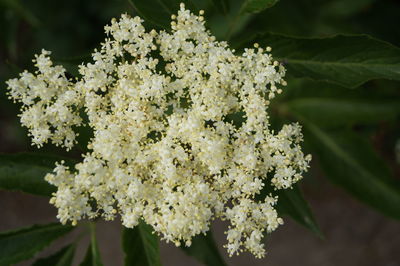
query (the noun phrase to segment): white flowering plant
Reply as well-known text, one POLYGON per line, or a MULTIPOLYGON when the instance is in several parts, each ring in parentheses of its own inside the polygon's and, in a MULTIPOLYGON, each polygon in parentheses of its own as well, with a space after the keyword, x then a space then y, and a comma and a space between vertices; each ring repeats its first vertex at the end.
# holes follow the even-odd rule
MULTIPOLYGON (((363 201, 391 217, 400 218, 400 187, 365 140, 346 128, 350 124, 372 124, 388 114, 394 122, 400 111, 398 100, 372 102, 359 96, 339 97, 337 91, 344 92, 343 87, 354 87, 373 79, 400 79, 400 49, 390 44, 362 35, 339 35, 323 39, 306 39, 264 32, 258 29, 257 22, 277 1, 265 0, 190 2, 131 0, 132 14, 124 13, 104 26, 105 36, 90 55, 74 66, 67 60, 52 59, 55 54, 43 48, 33 59, 34 71, 25 70, 6 81, 7 97, 20 107, 18 116, 34 147, 46 150, 52 145, 64 150, 61 157, 45 153, 0 154, 0 187, 48 197, 51 205, 56 206, 58 223, 38 226, 0 234, 0 244, 5 246, 0 253, 0 264, 8 265, 30 258, 54 240, 81 225, 90 224, 91 240, 83 265, 102 265, 93 226, 99 220, 117 220, 121 223, 125 265, 161 265, 157 241, 172 243, 206 265, 224 265, 224 255, 220 254, 211 234, 212 223, 219 220, 226 224, 224 246, 226 255, 233 256, 246 251, 261 259, 266 253, 264 237, 283 224, 286 215, 321 236, 321 232, 297 184, 310 169, 311 155, 303 146, 303 128, 306 139, 329 178, 363 201), (324 82, 330 82, 335 90, 323 90, 324 82), (229 22, 221 29, 220 17, 225 17, 229 22), (339 48, 347 51, 341 57, 333 51, 339 48), (29 234, 36 240, 29 243, 22 241, 29 234), (371 167, 382 169, 383 179, 371 167), (299 92, 309 85, 309 95, 299 92), (297 77, 307 77, 318 81, 301 80, 297 77)), ((76 244, 70 244, 51 257, 38 259, 36 266, 55 262, 72 264, 76 244)), ((24 18, 34 24, 32 14, 24 18)))

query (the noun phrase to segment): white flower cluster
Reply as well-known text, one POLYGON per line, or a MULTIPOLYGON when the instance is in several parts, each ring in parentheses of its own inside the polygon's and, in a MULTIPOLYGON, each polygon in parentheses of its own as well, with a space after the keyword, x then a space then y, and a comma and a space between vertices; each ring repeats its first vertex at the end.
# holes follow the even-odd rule
POLYGON ((246 250, 261 258, 264 254, 263 234, 274 230, 283 222, 274 208, 278 198, 271 195, 255 200, 266 183, 276 189, 286 189, 299 180, 308 167, 310 156, 304 156, 301 150, 302 133, 299 124, 285 125, 277 134, 269 129, 268 105, 270 99, 282 91, 276 85, 284 84, 285 68, 271 58, 270 48, 245 49, 242 55, 237 55, 223 42, 218 41, 205 29, 202 10, 197 17, 182 5, 177 16, 172 16, 171 31, 146 32, 139 17, 132 18, 124 14, 119 21, 114 20, 104 28, 109 37, 93 55, 94 62, 79 67, 82 77, 73 82, 65 78, 65 70, 59 66, 53 67, 46 51, 36 58, 36 66, 40 69, 35 75, 25 72, 21 74, 21 78, 8 81, 11 98, 23 102, 21 121, 30 131, 34 143, 40 146, 48 140, 71 149, 75 141, 74 126, 80 125, 79 111, 84 110, 94 134, 88 146, 91 152, 83 156, 83 161, 75 165, 75 169, 70 169, 61 163, 56 166, 54 173, 46 175, 46 180, 58 188, 51 201, 58 209, 58 217, 62 223, 101 216, 109 221, 119 214, 125 227, 134 227, 141 218, 152 227, 164 240, 190 245, 193 237, 210 229, 210 222, 217 217, 231 223, 227 232, 227 248, 230 255, 246 250))
POLYGON ((37 56, 33 61, 38 69, 35 73, 35 75, 26 71, 20 74, 20 79, 14 79, 7 81, 10 98, 14 100, 22 103, 21 123, 29 129, 29 133, 32 137, 32 143, 40 147, 50 139, 53 144, 63 146, 70 149, 74 146, 76 134, 71 126, 78 126, 83 122, 78 111, 82 104, 79 101, 82 97, 65 75, 66 70, 61 66, 53 66, 52 62, 49 58, 50 52, 43 50, 41 55, 37 56))

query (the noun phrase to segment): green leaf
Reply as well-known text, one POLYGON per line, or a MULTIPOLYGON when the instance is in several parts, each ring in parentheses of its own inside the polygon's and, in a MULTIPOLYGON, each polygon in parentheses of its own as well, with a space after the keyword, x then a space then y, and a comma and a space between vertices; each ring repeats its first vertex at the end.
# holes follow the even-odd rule
POLYGON ((94 243, 90 243, 87 250, 84 260, 81 262, 80 266, 98 266, 103 265, 101 261, 100 254, 98 248, 97 243, 93 244, 94 243))
POLYGON ((141 17, 147 22, 164 29, 170 29, 171 15, 176 14, 179 9, 180 3, 185 3, 186 7, 190 9, 194 13, 195 9, 189 0, 149 0, 145 1, 141 0, 128 0, 131 4, 137 14, 141 17))
POLYGON ((286 215, 290 216, 293 220, 315 233, 318 237, 323 238, 323 234, 320 229, 317 223, 307 202, 304 198, 297 184, 293 185, 291 189, 275 190, 269 181, 265 182, 260 194, 256 195, 256 200, 262 201, 270 194, 278 196, 278 201, 276 206, 279 215, 286 215))
POLYGON ((292 189, 280 190, 278 192, 278 202, 277 207, 278 213, 283 214, 287 214, 297 222, 302 225, 309 229, 321 238, 323 238, 323 235, 317 223, 307 202, 304 198, 298 186, 294 185, 292 189))
POLYGON ((72 265, 72 261, 74 256, 75 249, 75 245, 71 244, 63 248, 56 253, 48 257, 37 260, 32 266, 68 266, 72 265))
POLYGON ((152 233, 153 230, 151 226, 146 224, 141 220, 140 223, 132 229, 128 228, 123 228, 122 237, 122 243, 123 249, 125 253, 125 265, 130 266, 160 266, 161 264, 159 252, 158 239, 157 235, 152 233))
POLYGON ((166 29, 170 27, 170 17, 173 11, 161 1, 150 1, 132 0, 128 0, 131 4, 137 14, 146 21, 162 28, 166 29))
POLYGON ((227 265, 220 254, 216 245, 211 231, 208 231, 206 235, 198 235, 192 239, 192 243, 190 247, 183 246, 182 244, 181 247, 189 256, 193 256, 201 262, 208 266, 221 265, 227 265))
POLYGON ((217 6, 217 7, 222 13, 227 14, 229 10, 229 1, 227 0, 212 0, 215 6, 217 6))
MULTIPOLYGON (((338 35, 327 38, 299 38, 269 33, 266 33, 251 39, 250 43, 257 42, 264 46, 269 46, 273 48, 272 53, 275 59, 282 62, 287 68, 289 74, 298 77, 307 77, 317 80, 326 81, 339 84, 346 87, 356 87, 369 80, 382 78, 387 79, 400 80, 400 49, 386 42, 375 39, 366 35, 338 35)), ((249 45, 249 40, 238 46, 245 47, 249 45)))
POLYGON ((52 223, 54 224, 42 225, 35 225, 31 227, 0 233, 0 265, 9 265, 33 257, 38 252, 47 246, 56 239, 64 235, 73 229, 73 226, 62 225, 58 223, 52 223))
POLYGON ((257 13, 262 11, 275 5, 280 0, 245 0, 241 8, 241 13, 257 13))
POLYGON ((376 123, 384 120, 385 121, 395 120, 400 114, 400 101, 396 100, 375 100, 355 99, 343 98, 345 99, 333 98, 316 98, 301 98, 290 101, 284 104, 291 112, 298 113, 322 127, 329 127, 358 124, 367 124, 376 123))
POLYGON ((307 139, 312 145, 323 169, 327 177, 334 183, 340 186, 360 200, 385 214, 394 218, 400 219, 400 182, 394 178, 382 159, 375 153, 369 142, 354 133, 349 131, 330 133, 323 130, 308 120, 301 118, 307 130, 305 135, 307 139))
POLYGON ((51 196, 51 193, 57 189, 45 181, 44 177, 47 173, 51 173, 55 166, 55 162, 58 161, 65 160, 65 158, 35 153, 20 153, 16 154, 0 154, 0 189, 17 190, 32 194, 44 196, 51 196))
POLYGON ((90 224, 91 237, 91 241, 89 245, 84 259, 81 263, 80 266, 101 266, 103 265, 101 261, 100 253, 97 242, 96 238, 95 225, 92 221, 90 224))

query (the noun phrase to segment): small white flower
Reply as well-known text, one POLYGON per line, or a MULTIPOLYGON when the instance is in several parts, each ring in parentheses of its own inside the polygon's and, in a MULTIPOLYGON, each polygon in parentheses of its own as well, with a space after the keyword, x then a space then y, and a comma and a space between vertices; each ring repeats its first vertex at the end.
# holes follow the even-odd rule
POLYGON ((268 54, 270 48, 263 49, 257 45, 255 49, 246 49, 242 55, 235 54, 225 42, 218 42, 205 28, 203 18, 192 14, 181 5, 177 15, 173 16, 172 31, 146 32, 139 17, 132 18, 123 14, 118 22, 115 18, 104 30, 109 38, 92 55, 94 62, 79 66, 81 77, 75 81, 66 79, 64 67, 54 65, 49 57, 50 53, 44 50, 35 60, 38 71, 35 75, 25 71, 16 79, 7 81, 10 98, 22 103, 21 123, 29 129, 33 144, 40 146, 49 141, 70 149, 76 142, 75 128, 83 123, 79 113, 85 111, 94 136, 88 145, 90 152, 72 169, 58 163, 53 174, 47 174, 46 180, 59 188, 50 201, 58 208, 58 217, 62 223, 101 216, 108 221, 120 214, 124 227, 134 227, 143 218, 164 240, 190 245, 193 237, 209 230, 211 221, 215 218, 227 219, 231 224, 227 232, 227 249, 230 256, 246 249, 258 257, 264 256, 263 232, 271 232, 283 223, 274 206, 278 199, 270 195, 260 201, 255 199, 268 181, 276 189, 287 189, 301 179, 303 172, 307 170, 310 158, 302 153, 300 145, 302 140, 301 129, 298 124, 286 125, 276 134, 269 129, 269 115, 267 111, 270 99, 280 92, 279 84, 284 84, 285 69, 268 54), (236 121, 243 116, 242 123, 236 121))

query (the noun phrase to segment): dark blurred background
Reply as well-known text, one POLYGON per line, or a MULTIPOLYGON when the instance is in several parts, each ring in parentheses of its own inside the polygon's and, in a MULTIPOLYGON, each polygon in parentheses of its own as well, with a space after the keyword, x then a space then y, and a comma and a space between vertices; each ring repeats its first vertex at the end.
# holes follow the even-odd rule
MULTIPOLYGON (((56 63, 63 64, 71 75, 77 75, 77 65, 88 60, 90 53, 104 38, 103 27, 114 17, 118 17, 122 13, 135 14, 128 0, 92 0, 80 1, 76 0, 64 1, 40 0, 30 1, 0 0, 0 152, 6 153, 24 151, 35 151, 26 135, 27 131, 18 124, 18 106, 7 99, 5 81, 18 75, 24 69, 32 70, 32 56, 43 48, 52 51, 52 57, 56 63)), ((266 239, 268 252, 266 259, 257 260, 247 253, 227 259, 229 265, 248 265, 309 266, 332 265, 351 266, 355 265, 376 266, 393 266, 400 265, 400 223, 384 216, 357 201, 337 187, 331 185, 320 172, 318 165, 314 162, 310 172, 301 184, 305 195, 325 236, 323 240, 318 238, 309 231, 287 218, 284 225, 266 239)), ((298 36, 321 37, 341 33, 365 33, 400 46, 400 0, 281 0, 276 6, 255 17, 243 21, 242 26, 248 33, 261 29, 298 36)), ((44 223, 55 220, 56 210, 48 204, 47 199, 15 192, 0 191, 0 231, 12 229, 36 223, 44 223)), ((101 222, 98 227, 99 243, 105 265, 122 265, 122 254, 120 250, 120 222, 101 222)), ((400 132, 400 127, 382 123, 373 133, 377 148, 399 177, 399 166, 394 159, 393 144, 396 139, 392 129, 388 134, 387 127, 395 128, 394 132, 400 132), (389 138, 389 146, 381 140, 389 138)), ((195 261, 188 257, 180 250, 162 242, 161 247, 162 262, 166 265, 200 265, 195 261)), ((224 18, 213 13, 212 8, 205 18, 210 20, 209 26, 215 35, 222 39, 229 23, 224 18)), ((222 246, 224 242, 224 224, 218 223, 212 227, 221 252, 226 258, 226 253, 222 246)), ((370 81, 364 87, 382 87, 382 92, 399 89, 399 84, 392 82, 378 82, 370 81)), ((88 240, 84 239, 75 262, 83 257, 88 240)), ((42 150, 61 153, 65 152, 46 145, 42 150)), ((78 232, 56 243, 58 246, 79 234, 78 232)), ((73 150, 69 156, 79 156, 79 151, 73 150)), ((50 247, 42 255, 49 254, 56 247, 50 247)), ((203 5, 207 5, 207 0, 198 0, 203 5)), ((29 261, 20 265, 30 265, 29 261)))

